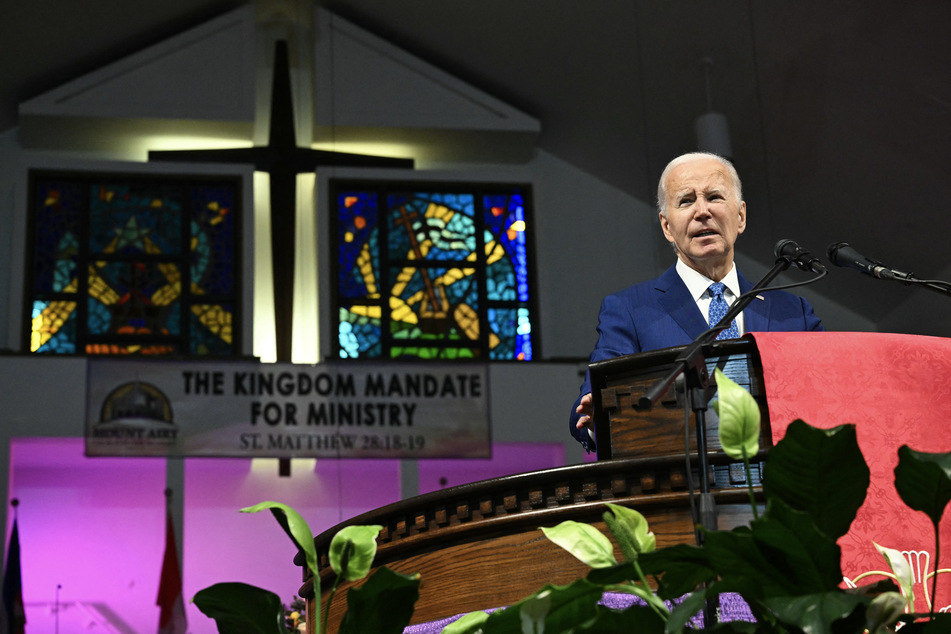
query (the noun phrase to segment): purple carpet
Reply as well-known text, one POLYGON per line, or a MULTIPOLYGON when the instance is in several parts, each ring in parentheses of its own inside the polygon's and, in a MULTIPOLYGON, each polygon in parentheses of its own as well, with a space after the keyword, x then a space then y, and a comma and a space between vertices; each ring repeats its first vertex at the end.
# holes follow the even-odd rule
MULTIPOLYGON (((742 621, 753 622, 755 621, 747 603, 737 594, 722 594, 720 598, 720 621, 742 621)), ((449 624, 461 617, 461 614, 453 617, 407 627, 404 630, 404 634, 438 634, 449 624)), ((625 609, 636 603, 644 605, 643 601, 631 595, 620 593, 605 593, 600 603, 610 608, 617 609, 625 609)), ((700 627, 700 614, 693 618, 693 626, 700 627)), ((668 606, 672 609, 675 604, 667 602, 668 606)))

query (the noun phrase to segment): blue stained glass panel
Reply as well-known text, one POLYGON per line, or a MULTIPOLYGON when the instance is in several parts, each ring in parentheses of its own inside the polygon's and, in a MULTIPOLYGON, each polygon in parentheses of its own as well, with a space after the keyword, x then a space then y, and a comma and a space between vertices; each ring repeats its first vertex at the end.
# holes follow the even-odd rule
POLYGON ((527 307, 520 307, 517 312, 518 316, 518 324, 516 333, 516 343, 515 358, 521 360, 529 360, 533 359, 532 342, 531 313, 527 307))
POLYGON ((191 354, 198 355, 226 356, 231 354, 231 342, 232 338, 230 317, 233 313, 233 307, 229 305, 200 305, 193 305, 189 317, 190 335, 189 339, 191 354))
POLYGON ((33 290, 38 293, 67 292, 71 284, 75 285, 78 274, 79 237, 81 229, 82 187, 76 184, 40 183, 35 196, 42 203, 35 206, 35 224, 44 227, 44 231, 34 232, 34 242, 33 290))
POLYGON ((489 321, 492 325, 493 331, 498 337, 499 344, 490 349, 490 359, 510 359, 514 358, 515 344, 515 334, 517 323, 516 309, 506 308, 493 308, 489 310, 489 321))
POLYGON ((379 358, 382 352, 380 319, 367 316, 365 312, 372 307, 360 306, 340 307, 338 331, 339 351, 340 358, 379 358))
POLYGON ((457 260, 466 258, 475 248, 475 229, 472 196, 446 195, 442 196, 423 193, 419 193, 412 197, 401 195, 388 197, 389 247, 391 258, 404 258, 418 260, 457 260))
POLYGON ((77 174, 36 172, 31 175, 31 276, 34 301, 46 305, 32 320, 28 336, 31 351, 98 354, 199 354, 232 355, 238 351, 232 333, 238 294, 240 182, 238 178, 77 174), (76 301, 63 301, 72 295, 76 301), (61 314, 69 306, 69 315, 61 314))
POLYGON ((340 193, 337 197, 337 243, 339 267, 338 291, 342 297, 365 297, 378 295, 379 263, 378 202, 376 195, 370 192, 350 191, 340 193))
POLYGON ((32 313, 34 320, 41 319, 44 313, 51 313, 58 314, 64 318, 63 322, 56 321, 56 326, 49 337, 35 349, 36 353, 51 354, 72 354, 76 352, 75 337, 76 327, 75 302, 52 302, 34 301, 32 313))
POLYGON ((90 185, 89 198, 89 247, 92 254, 104 253, 135 254, 156 253, 173 254, 182 252, 182 210, 179 201, 180 193, 164 188, 142 188, 129 185, 90 185))
POLYGON ((106 332, 130 334, 134 332, 151 334, 177 332, 177 325, 169 323, 170 309, 180 293, 181 275, 175 264, 119 261, 94 262, 90 269, 90 304, 98 304, 111 315, 109 329, 104 331, 96 330, 92 321, 87 326, 91 334, 102 334, 106 332))
POLYGON ((332 184, 335 218, 338 318, 338 354, 343 358, 383 358, 531 360, 530 295, 526 201, 523 188, 502 186, 421 187, 417 184, 350 184, 340 181, 332 184), (359 228, 355 219, 362 218, 359 228))
POLYGON ((230 295, 235 293, 236 276, 232 263, 237 260, 236 245, 237 228, 236 221, 236 192, 226 187, 192 188, 191 193, 193 214, 190 222, 191 240, 191 282, 206 294, 219 295, 230 295))
POLYGON ((510 260, 505 259, 501 259, 487 266, 486 278, 487 294, 488 298, 492 300, 516 300, 518 296, 515 270, 510 260))
POLYGON ((502 195, 485 196, 487 232, 504 247, 507 255, 506 264, 510 266, 516 277, 515 288, 518 301, 525 302, 529 301, 528 260, 526 239, 527 233, 527 224, 523 197, 519 193, 506 196, 502 195))

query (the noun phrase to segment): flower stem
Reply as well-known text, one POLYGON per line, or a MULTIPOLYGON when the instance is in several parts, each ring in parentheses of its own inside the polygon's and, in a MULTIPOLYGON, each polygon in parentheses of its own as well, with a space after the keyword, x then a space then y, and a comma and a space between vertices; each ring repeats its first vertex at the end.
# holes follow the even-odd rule
POLYGON ((326 622, 321 628, 320 617, 321 598, 320 589, 320 582, 319 575, 316 570, 312 571, 313 575, 314 594, 315 598, 314 604, 316 609, 313 621, 316 629, 316 634, 321 634, 322 631, 326 631, 326 622))
POLYGON ((758 511, 753 487, 752 483, 750 461, 746 453, 746 448, 743 446, 743 459, 747 484, 752 510, 753 518, 754 520, 758 519, 758 511))
POLYGON ((324 610, 322 631, 327 632, 329 613, 337 588, 340 576, 341 575, 336 575, 328 599, 327 603, 324 610))
POLYGON ((940 559, 940 546, 939 527, 937 522, 934 523, 936 547, 935 545, 934 572, 932 579, 932 585, 930 607, 930 620, 934 620, 935 611, 934 607, 937 600, 936 592, 936 588, 938 576, 938 571, 940 559))

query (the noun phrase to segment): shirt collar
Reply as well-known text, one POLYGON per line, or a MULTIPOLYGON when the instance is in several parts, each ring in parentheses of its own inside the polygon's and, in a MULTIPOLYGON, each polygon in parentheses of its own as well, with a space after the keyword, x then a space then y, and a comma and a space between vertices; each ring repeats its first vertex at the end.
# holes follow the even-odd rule
MULTIPOLYGON (((679 275, 684 282, 694 300, 699 300, 706 292, 708 288, 713 281, 702 274, 686 265, 683 261, 678 258, 676 265, 676 269, 679 275)), ((721 281, 732 294, 734 298, 739 296, 739 287, 737 270, 734 263, 729 272, 721 281)))

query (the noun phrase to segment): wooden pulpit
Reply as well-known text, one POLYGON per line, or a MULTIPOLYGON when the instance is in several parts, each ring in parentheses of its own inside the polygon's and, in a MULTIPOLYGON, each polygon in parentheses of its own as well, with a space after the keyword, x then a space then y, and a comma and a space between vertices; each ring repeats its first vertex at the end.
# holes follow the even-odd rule
MULTIPOLYGON (((684 449, 689 438, 692 455, 696 453, 692 416, 685 435, 683 405, 678 403, 675 389, 650 411, 639 411, 631 405, 655 379, 667 375, 680 349, 676 348, 615 359, 591 365, 597 420, 598 462, 513 475, 454 487, 404 500, 350 519, 316 536, 323 603, 334 580, 328 557, 330 540, 346 525, 382 525, 375 564, 406 574, 421 573, 421 583, 412 623, 428 622, 472 611, 510 605, 548 584, 565 584, 587 575, 588 568, 548 540, 539 529, 568 520, 590 523, 609 535, 602 518, 606 501, 635 508, 646 517, 660 547, 680 543, 694 543, 696 537, 687 483, 700 481, 695 459, 689 473, 684 449)), ((713 444, 708 449, 708 482, 719 512, 719 527, 727 529, 747 523, 751 517, 745 474, 713 444)), ((726 369, 755 391, 766 414, 762 377, 753 341, 711 344, 709 363, 726 369)), ((329 618, 329 630, 335 631, 346 608, 345 595, 350 583, 340 584, 329 618)), ((301 593, 308 601, 309 619, 316 613, 311 577, 305 566, 301 593)), ((707 419, 711 439, 716 439, 716 416, 707 419)), ((754 465, 754 481, 758 485, 758 465, 754 465)))

